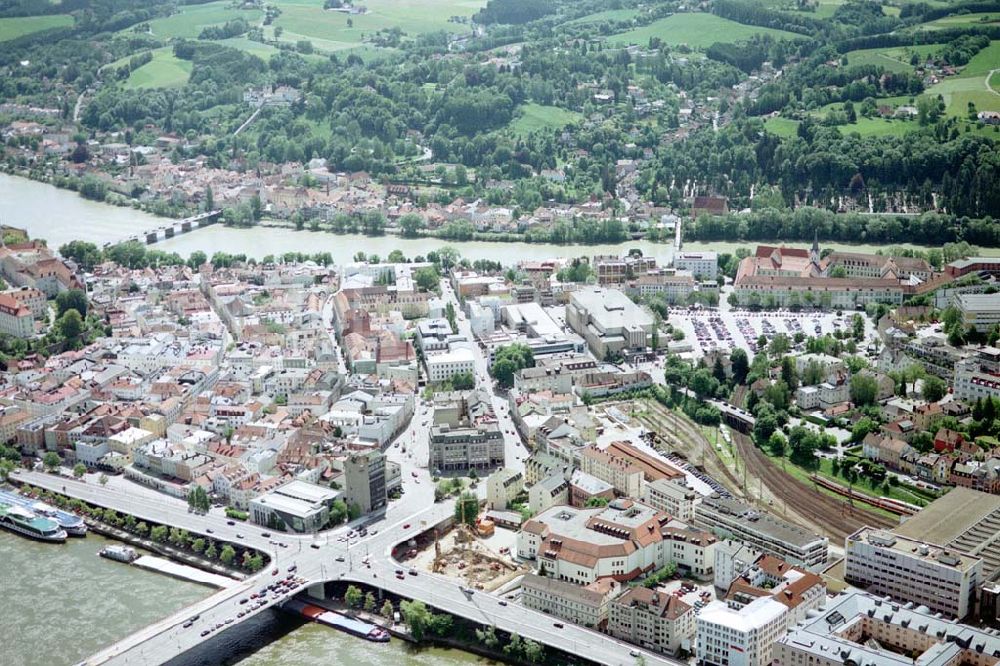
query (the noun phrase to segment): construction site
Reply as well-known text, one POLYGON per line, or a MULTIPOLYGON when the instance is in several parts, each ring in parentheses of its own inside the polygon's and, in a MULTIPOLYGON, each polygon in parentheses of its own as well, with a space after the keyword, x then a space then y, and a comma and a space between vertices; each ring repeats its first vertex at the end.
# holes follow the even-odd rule
POLYGON ((492 525, 472 527, 463 524, 451 528, 438 535, 407 562, 415 568, 444 575, 462 581, 467 586, 477 590, 492 591, 512 580, 529 572, 528 568, 515 562, 511 555, 515 551, 516 533, 502 529, 494 529, 492 525))

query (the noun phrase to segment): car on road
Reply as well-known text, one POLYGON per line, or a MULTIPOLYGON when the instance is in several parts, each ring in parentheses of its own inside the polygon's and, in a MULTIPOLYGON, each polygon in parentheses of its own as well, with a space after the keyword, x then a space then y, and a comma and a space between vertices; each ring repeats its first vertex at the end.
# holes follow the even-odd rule
POLYGON ((316 549, 320 549, 320 545, 317 543, 311 543, 310 546, 311 548, 316 549))
POLYGON ((501 600, 498 602, 500 606, 506 607, 508 605, 507 601, 503 600, 501 600))
POLYGON ((241 533, 237 533, 236 536, 236 538, 240 539, 244 539, 244 535, 241 533))
POLYGON ((410 576, 417 576, 418 574, 417 570, 415 569, 410 569, 409 572, 408 572, 410 576))
POLYGON ((236 525, 235 524, 235 521, 231 520, 227 520, 227 525, 232 526, 236 525))
POLYGON ((207 636, 210 632, 210 630, 206 630, 208 629, 204 630, 200 633, 201 637, 203 637, 207 636))
POLYGON ((206 528, 206 532, 209 534, 214 534, 214 530, 213 530, 210 528, 206 528))
POLYGON ((191 620, 187 620, 189 621, 184 622, 182 626, 184 628, 188 628, 192 626, 193 625, 193 621, 191 620))
POLYGON ((245 604, 248 602, 248 598, 244 598, 239 601, 240 606, 241 605, 245 604))
POLYGON ((403 529, 408 529, 412 526, 408 523, 407 523, 403 525, 403 529))
POLYGON ((267 538, 271 537, 271 533, 269 532, 262 532, 261 535, 262 537, 267 538))
POLYGON ((287 571, 290 573, 295 572, 297 569, 297 565, 293 564, 287 568, 287 571))
POLYGON ((340 562, 344 562, 345 560, 346 559, 342 556, 337 556, 335 559, 335 561, 340 562))
POLYGON ((564 624, 560 622, 556 622, 552 624, 555 628, 559 628, 560 629, 564 628, 564 624))

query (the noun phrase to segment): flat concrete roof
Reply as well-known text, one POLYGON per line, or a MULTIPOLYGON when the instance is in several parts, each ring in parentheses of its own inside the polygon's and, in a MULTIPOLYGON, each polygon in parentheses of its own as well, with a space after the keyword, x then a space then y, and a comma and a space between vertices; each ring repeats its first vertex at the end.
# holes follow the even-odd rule
POLYGON ((993 495, 965 488, 956 487, 940 498, 936 500, 893 530, 898 535, 939 544, 948 544, 984 518, 991 514, 1000 510, 1000 495, 993 495))

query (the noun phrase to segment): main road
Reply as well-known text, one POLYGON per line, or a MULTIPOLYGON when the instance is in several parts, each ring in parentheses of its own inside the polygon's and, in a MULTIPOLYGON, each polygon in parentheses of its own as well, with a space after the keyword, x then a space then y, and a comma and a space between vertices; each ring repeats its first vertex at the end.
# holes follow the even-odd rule
POLYGON ((407 500, 394 501, 382 517, 368 523, 368 537, 348 540, 351 524, 315 535, 265 534, 265 527, 242 523, 230 526, 223 515, 188 513, 186 502, 170 497, 155 498, 41 473, 22 471, 15 476, 23 481, 160 524, 179 527, 219 540, 249 546, 271 553, 272 561, 265 569, 239 585, 225 589, 131 635, 86 660, 84 664, 161 664, 188 651, 206 639, 200 634, 209 629, 215 634, 271 606, 280 605, 286 597, 275 598, 268 592, 266 606, 251 610, 252 602, 240 602, 273 581, 288 575, 290 568, 307 581, 306 587, 332 580, 363 583, 403 597, 422 601, 434 608, 551 646, 602 664, 621 666, 634 664, 639 652, 648 664, 681 664, 568 622, 561 628, 556 627, 552 617, 515 604, 501 605, 499 597, 480 591, 468 595, 457 580, 423 572, 398 578, 395 571, 405 568, 392 558, 393 548, 453 515, 453 502, 425 504, 407 500), (197 616, 190 628, 182 625, 197 616))

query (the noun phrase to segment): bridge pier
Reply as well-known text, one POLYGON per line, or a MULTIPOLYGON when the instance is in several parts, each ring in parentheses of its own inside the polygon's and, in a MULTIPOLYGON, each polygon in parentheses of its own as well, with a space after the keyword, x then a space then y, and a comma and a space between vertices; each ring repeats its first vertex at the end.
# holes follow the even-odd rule
POLYGON ((174 227, 170 226, 165 229, 165 237, 167 238, 171 238, 175 235, 175 231, 174 227))
POLYGON ((147 244, 155 244, 158 240, 158 233, 155 231, 146 234, 145 238, 147 244))
POLYGON ((312 585, 307 588, 307 594, 312 597, 318 599, 325 599, 325 583, 320 582, 312 585))
POLYGON ((190 220, 186 220, 181 222, 181 232, 183 233, 191 231, 191 224, 190 220))

